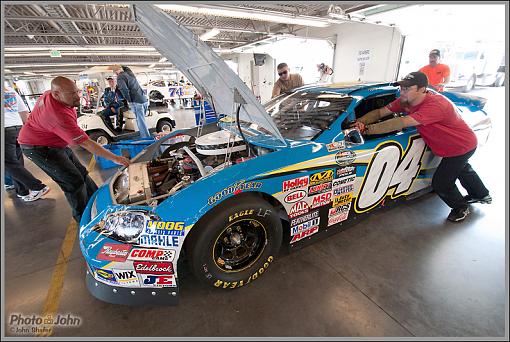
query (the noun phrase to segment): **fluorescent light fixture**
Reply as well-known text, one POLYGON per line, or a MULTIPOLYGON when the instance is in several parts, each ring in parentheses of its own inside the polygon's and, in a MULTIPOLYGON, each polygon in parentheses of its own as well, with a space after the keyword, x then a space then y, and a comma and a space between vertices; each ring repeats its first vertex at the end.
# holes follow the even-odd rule
POLYGON ((34 39, 35 36, 30 34, 29 34, 26 36, 30 39, 34 39))
POLYGON ((225 9, 219 8, 201 7, 167 4, 163 5, 155 5, 163 10, 200 15, 209 15, 234 18, 254 20, 265 21, 279 23, 291 24, 316 27, 326 27, 330 25, 325 19, 317 18, 302 16, 297 17, 292 15, 262 13, 260 11, 252 10, 249 11, 245 10, 225 9))
POLYGON ((151 64, 147 67, 150 68, 156 67, 154 66, 157 64, 154 63, 152 64, 151 64))
POLYGON ((157 62, 162 63, 163 63, 167 61, 167 58, 165 57, 163 57, 157 62))
POLYGON ((3 70, 7 73, 11 73, 12 71, 9 69, 5 69, 3 70))
POLYGON ((34 76, 38 74, 31 72, 23 72, 23 74, 28 75, 33 75, 34 76))
POLYGON ((220 30, 216 28, 214 28, 206 32, 199 37, 202 41, 206 41, 216 36, 220 33, 220 30))

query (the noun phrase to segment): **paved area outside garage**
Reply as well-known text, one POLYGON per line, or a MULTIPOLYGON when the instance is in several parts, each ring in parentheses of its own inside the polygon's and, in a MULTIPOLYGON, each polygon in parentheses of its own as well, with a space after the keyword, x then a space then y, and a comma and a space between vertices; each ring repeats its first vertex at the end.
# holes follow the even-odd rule
MULTIPOLYGON (((487 144, 477 151, 471 162, 490 190, 494 202, 490 205, 471 205, 472 213, 463 223, 449 223, 445 219, 450 210, 436 195, 430 194, 388 211, 377 213, 355 226, 309 247, 279 258, 262 277, 250 286, 228 292, 206 287, 187 272, 180 278, 181 290, 180 305, 172 307, 131 307, 108 304, 97 300, 88 293, 85 284, 85 265, 75 238, 65 272, 59 275, 64 286, 56 289, 54 271, 71 218, 71 212, 61 190, 28 160, 30 170, 53 189, 46 198, 32 203, 23 203, 11 192, 4 196, 5 229, 5 327, 7 336, 19 336, 8 322, 12 314, 39 315, 50 306, 57 313, 76 316, 82 320, 80 327, 54 328, 53 336, 310 336, 331 337, 335 336, 470 337, 505 337, 505 305, 508 300, 505 276, 507 261, 505 257, 505 217, 506 209, 505 158, 507 154, 505 139, 505 88, 476 88, 471 94, 489 98, 486 108, 493 121, 493 130, 487 144), (57 296, 46 299, 51 288, 57 296)), ((97 166, 92 173, 93 179, 101 185, 115 170, 100 170, 97 166)), ((83 164, 88 165, 91 156, 83 151, 78 151, 83 164)))

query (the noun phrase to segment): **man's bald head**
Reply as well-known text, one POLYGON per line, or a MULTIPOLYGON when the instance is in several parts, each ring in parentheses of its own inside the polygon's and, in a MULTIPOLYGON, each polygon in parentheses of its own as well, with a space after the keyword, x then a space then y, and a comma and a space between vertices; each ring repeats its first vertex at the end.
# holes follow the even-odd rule
POLYGON ((75 107, 79 106, 80 102, 81 90, 79 89, 74 81, 66 77, 58 76, 51 81, 51 93, 53 97, 57 100, 61 102, 69 107, 75 107))

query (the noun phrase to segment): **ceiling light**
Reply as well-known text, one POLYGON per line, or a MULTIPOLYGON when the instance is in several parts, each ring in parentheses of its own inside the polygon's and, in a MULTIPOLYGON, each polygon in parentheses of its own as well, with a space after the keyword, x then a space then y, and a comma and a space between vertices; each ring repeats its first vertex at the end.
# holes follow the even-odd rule
POLYGON ((199 37, 202 41, 206 41, 216 36, 220 33, 220 30, 216 28, 214 28, 206 32, 199 37))
POLYGON ((151 64, 147 67, 150 68, 156 67, 154 66, 157 64, 154 63, 152 64, 151 64))
POLYGON ((165 57, 163 57, 157 62, 162 63, 163 63, 167 61, 167 58, 165 57))
POLYGON ((34 76, 38 74, 31 72, 23 72, 23 74, 28 75, 34 75, 34 76))
POLYGON ((253 10, 248 11, 205 7, 199 7, 179 5, 155 5, 164 10, 185 13, 203 15, 211 15, 215 16, 235 18, 264 21, 297 25, 319 27, 326 27, 330 25, 325 19, 302 16, 297 17, 292 15, 278 14, 270 14, 258 12, 253 10))
POLYGON ((34 35, 29 34, 26 36, 30 39, 34 39, 34 35))

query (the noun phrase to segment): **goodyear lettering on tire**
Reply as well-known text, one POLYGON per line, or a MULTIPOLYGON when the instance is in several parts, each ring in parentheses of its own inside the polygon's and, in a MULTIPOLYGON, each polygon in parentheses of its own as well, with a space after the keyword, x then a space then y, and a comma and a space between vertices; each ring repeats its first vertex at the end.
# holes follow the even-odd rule
POLYGON ((261 275, 262 275, 269 266, 273 260, 274 258, 273 256, 269 256, 267 260, 263 265, 262 267, 261 267, 249 277, 245 280, 244 280, 229 282, 217 279, 214 283, 214 286, 218 288, 229 289, 233 289, 241 287, 248 284, 252 281, 255 281, 261 275))

